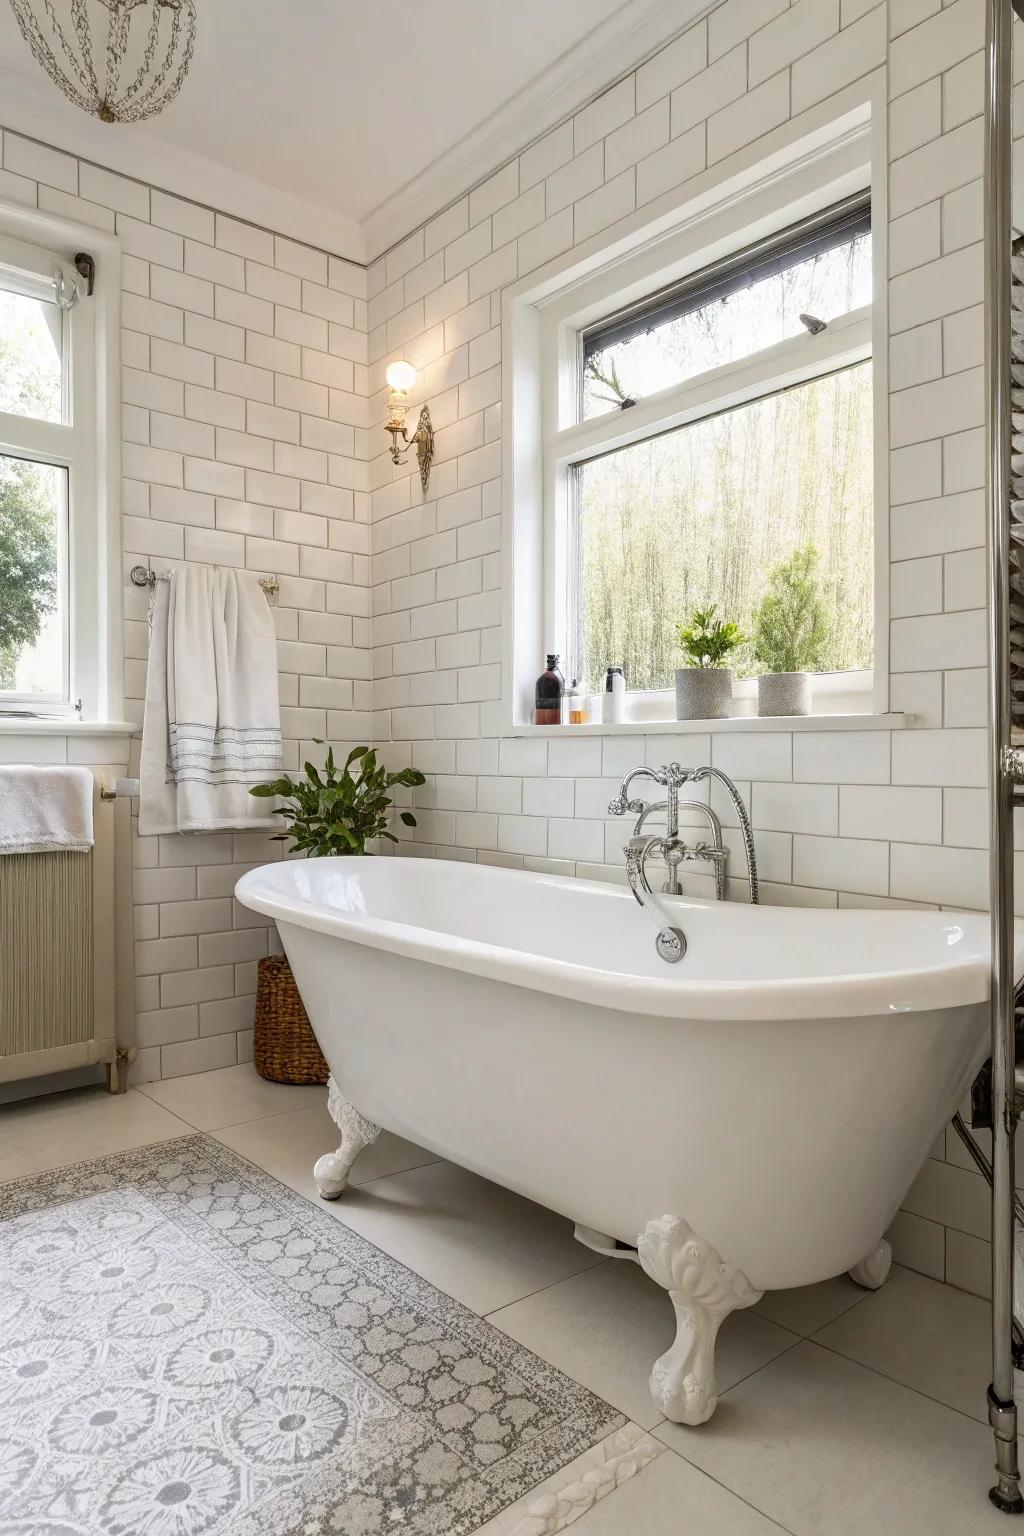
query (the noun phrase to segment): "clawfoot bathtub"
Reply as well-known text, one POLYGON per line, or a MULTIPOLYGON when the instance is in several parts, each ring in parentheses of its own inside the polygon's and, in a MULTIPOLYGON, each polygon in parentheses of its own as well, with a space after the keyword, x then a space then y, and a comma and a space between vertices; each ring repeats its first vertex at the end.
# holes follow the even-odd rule
POLYGON ((667 1418, 699 1424, 714 1412, 714 1342, 721 1320, 771 1289, 806 1285, 846 1271, 869 1287, 883 1283, 891 1255, 882 1237, 925 1157, 987 1053, 988 931, 983 917, 937 912, 814 910, 678 901, 690 947, 682 964, 669 969, 656 954, 649 925, 627 889, 449 861, 380 858, 289 861, 249 872, 237 884, 238 900, 275 920, 333 1078, 329 1097, 342 1145, 317 1163, 317 1184, 327 1199, 341 1194, 356 1156, 384 1127, 565 1215, 597 1251, 634 1259, 671 1295, 678 1321, 677 1340, 651 1371, 651 1391, 667 1418))

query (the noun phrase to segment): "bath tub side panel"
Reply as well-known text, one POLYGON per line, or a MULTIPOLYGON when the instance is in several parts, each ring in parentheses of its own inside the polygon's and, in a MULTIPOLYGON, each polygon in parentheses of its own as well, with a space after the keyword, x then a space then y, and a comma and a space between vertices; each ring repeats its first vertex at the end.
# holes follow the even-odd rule
POLYGON ((651 1217, 680 1214, 762 1290, 804 1284, 838 1273, 860 1260, 881 1236, 984 1053, 983 1010, 964 1009, 873 1018, 784 1021, 682 1021, 599 1008, 359 945, 284 922, 280 931, 314 1027, 342 1091, 362 1113, 386 1128, 596 1230, 632 1243, 651 1217))

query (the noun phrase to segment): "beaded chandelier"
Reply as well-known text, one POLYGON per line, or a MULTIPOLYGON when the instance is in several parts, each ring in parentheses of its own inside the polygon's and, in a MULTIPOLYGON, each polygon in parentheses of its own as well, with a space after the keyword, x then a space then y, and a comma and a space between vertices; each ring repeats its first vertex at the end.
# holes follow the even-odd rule
POLYGON ((191 62, 196 32, 195 0, 69 0, 10 0, 24 38, 37 61, 72 104, 108 123, 136 123, 155 116, 177 95, 191 62))

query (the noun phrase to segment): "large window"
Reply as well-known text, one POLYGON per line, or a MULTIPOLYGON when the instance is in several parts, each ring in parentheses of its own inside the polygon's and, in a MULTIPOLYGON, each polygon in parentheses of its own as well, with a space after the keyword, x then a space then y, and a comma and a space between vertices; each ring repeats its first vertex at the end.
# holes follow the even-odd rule
POLYGON ((77 271, 72 248, 56 249, 7 236, 0 219, 0 710, 5 715, 75 713, 84 698, 87 718, 98 718, 105 690, 98 676, 103 649, 105 585, 97 580, 106 536, 100 437, 105 391, 99 378, 94 298, 89 295, 88 261, 77 271))
MULTIPOLYGON (((548 628, 565 652, 568 671, 595 688, 608 665, 623 665, 630 690, 668 690, 680 658, 676 627, 709 603, 753 637, 764 596, 795 573, 808 585, 820 617, 808 671, 870 675, 874 650, 873 408, 871 352, 872 255, 867 197, 851 197, 692 273, 683 280, 569 329, 559 350, 558 423, 546 446, 548 628)), ((775 669, 759 663, 752 640, 736 657, 741 677, 775 669)))

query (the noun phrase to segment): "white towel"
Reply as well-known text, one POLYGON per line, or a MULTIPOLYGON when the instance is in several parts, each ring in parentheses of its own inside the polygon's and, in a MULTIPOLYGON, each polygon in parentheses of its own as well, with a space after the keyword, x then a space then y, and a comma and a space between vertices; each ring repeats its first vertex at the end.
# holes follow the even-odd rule
POLYGON ((274 777, 281 769, 281 739, 275 630, 267 598, 254 574, 201 566, 184 566, 156 584, 153 598, 142 750, 139 830, 141 834, 280 827, 268 811, 273 803, 250 796, 249 787, 274 777))
POLYGON ((15 765, 0 767, 0 854, 30 853, 60 850, 85 851, 93 846, 93 775, 84 767, 44 767, 15 765))

